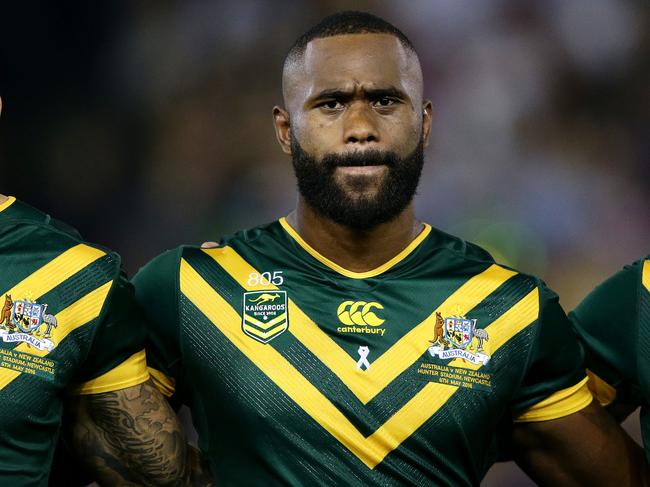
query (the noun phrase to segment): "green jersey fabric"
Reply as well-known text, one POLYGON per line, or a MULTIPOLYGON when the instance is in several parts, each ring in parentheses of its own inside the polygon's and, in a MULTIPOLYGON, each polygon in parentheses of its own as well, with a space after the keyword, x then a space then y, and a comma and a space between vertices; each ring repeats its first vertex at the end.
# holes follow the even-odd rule
POLYGON ((163 392, 190 407, 202 450, 209 456, 216 485, 230 486, 317 485, 477 485, 496 458, 496 436, 500 425, 514 420, 533 421, 560 417, 584 408, 591 400, 581 368, 581 352, 555 294, 539 280, 498 265, 481 249, 426 226, 418 238, 394 259, 373 271, 358 273, 345 270, 310 248, 284 220, 225 238, 218 249, 182 247, 158 256, 135 276, 136 297, 151 321, 147 354, 151 373, 163 392))
POLYGON ((91 393, 115 390, 142 382, 148 378, 143 352, 145 331, 133 299, 132 287, 120 272, 120 259, 116 254, 82 242, 78 234, 70 228, 25 204, 11 198, 0 206, 0 411, 0 486, 47 486, 50 467, 59 432, 63 401, 66 393, 91 393))
POLYGON ((571 320, 585 348, 586 365, 596 376, 593 381, 593 388, 597 391, 596 395, 604 405, 614 400, 624 404, 641 406, 641 426, 647 458, 650 462, 650 412, 648 408, 650 401, 650 254, 647 257, 627 266, 594 289, 570 315, 571 320), (604 391, 609 385, 615 391, 604 391), (607 384, 603 387, 600 383, 601 379, 607 384))

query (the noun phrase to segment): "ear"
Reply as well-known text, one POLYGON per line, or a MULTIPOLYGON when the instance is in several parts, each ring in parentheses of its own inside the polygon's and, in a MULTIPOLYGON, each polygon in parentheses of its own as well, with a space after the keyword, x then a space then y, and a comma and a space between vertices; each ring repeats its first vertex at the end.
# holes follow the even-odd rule
POLYGON ((291 130, 289 113, 281 107, 275 106, 273 109, 274 126, 277 139, 282 149, 285 154, 291 154, 291 130))
POLYGON ((430 100, 426 100, 423 104, 422 130, 424 147, 427 147, 432 124, 433 110, 432 104, 430 100))

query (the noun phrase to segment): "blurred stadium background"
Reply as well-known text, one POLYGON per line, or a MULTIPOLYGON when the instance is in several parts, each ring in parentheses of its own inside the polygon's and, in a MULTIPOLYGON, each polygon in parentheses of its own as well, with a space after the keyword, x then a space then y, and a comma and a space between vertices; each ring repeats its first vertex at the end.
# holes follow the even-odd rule
MULTIPOLYGON (((488 247, 500 261, 541 276, 561 295, 564 307, 570 311, 595 284, 625 264, 650 252, 650 2, 617 0, 524 0, 292 1, 285 0, 52 2, 4 2, 0 11, 0 94, 4 103, 0 126, 0 192, 14 195, 76 226, 88 240, 100 242, 120 252, 130 274, 162 250, 184 243, 218 240, 220 235, 277 218, 292 209, 296 192, 290 162, 278 149, 271 124, 271 107, 281 102, 280 69, 285 52, 295 38, 323 16, 341 9, 368 10, 396 24, 411 38, 419 52, 425 75, 425 89, 435 108, 434 130, 417 202, 419 216, 435 226, 488 247)), ((511 465, 494 467, 483 486, 531 484, 511 465)))

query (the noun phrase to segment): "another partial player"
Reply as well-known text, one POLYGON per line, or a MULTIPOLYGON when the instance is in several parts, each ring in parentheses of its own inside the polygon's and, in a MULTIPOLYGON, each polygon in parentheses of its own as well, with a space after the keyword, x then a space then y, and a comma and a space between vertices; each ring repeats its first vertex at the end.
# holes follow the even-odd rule
MULTIPOLYGON (((0 486, 48 486, 48 478, 66 403, 70 445, 90 475, 103 485, 175 485, 189 480, 185 442, 173 411, 148 380, 144 348, 144 325, 134 304, 132 287, 120 272, 120 258, 114 253, 84 242, 74 230, 14 198, 0 195, 0 409, 0 486)), ((78 462, 67 472, 59 465, 57 485, 68 485, 81 468, 78 462)))
POLYGON ((606 405, 620 420, 641 405, 641 428, 646 451, 646 457, 650 460, 650 387, 650 255, 624 268, 594 289, 569 316, 586 350, 586 364, 590 373, 590 387, 601 404, 606 405))

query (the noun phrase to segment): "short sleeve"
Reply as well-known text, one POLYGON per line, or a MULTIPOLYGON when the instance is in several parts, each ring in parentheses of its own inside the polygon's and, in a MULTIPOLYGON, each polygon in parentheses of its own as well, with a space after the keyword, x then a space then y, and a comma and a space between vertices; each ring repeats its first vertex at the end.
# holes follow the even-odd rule
POLYGON ((541 283, 539 287, 539 311, 537 323, 534 324, 531 348, 521 384, 514 398, 512 406, 515 422, 530 422, 557 419, 579 411, 591 403, 592 397, 586 384, 587 380, 583 365, 583 352, 571 328, 569 321, 560 305, 558 296, 541 283))
POLYGON ((570 315, 571 322, 585 350, 586 366, 591 372, 590 386, 601 404, 606 405, 616 400, 631 405, 638 405, 638 384, 637 347, 639 296, 641 282, 642 260, 620 271, 595 288, 570 315))
POLYGON ((146 346, 149 371, 154 383, 161 392, 169 397, 175 394, 177 381, 181 374, 181 353, 179 341, 178 302, 178 278, 180 261, 179 250, 171 250, 157 257, 140 269, 132 281, 135 287, 136 299, 145 316, 147 324, 147 335, 146 346))
POLYGON ((144 346, 146 332, 144 320, 137 307, 132 286, 121 272, 115 281, 109 294, 97 328, 94 333, 90 350, 82 367, 82 373, 76 377, 77 386, 72 391, 81 394, 93 394, 107 392, 126 388, 145 382, 149 377, 146 366, 144 346))

